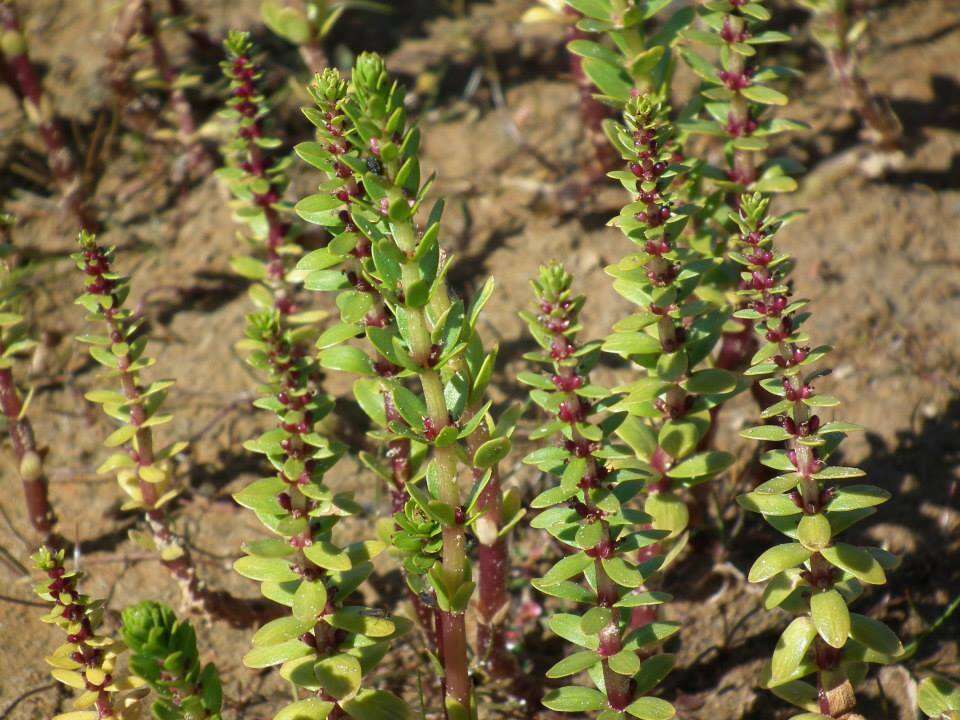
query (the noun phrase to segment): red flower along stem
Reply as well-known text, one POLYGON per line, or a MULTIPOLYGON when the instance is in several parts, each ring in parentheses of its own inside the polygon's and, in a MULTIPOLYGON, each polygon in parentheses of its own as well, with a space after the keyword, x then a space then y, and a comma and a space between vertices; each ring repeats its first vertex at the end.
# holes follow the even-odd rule
POLYGON ((28 47, 15 5, 11 0, 0 0, 0 49, 8 71, 3 75, 13 91, 22 102, 27 116, 36 127, 46 152, 48 165, 63 199, 64 206, 76 218, 82 230, 94 233, 98 228, 98 223, 90 206, 88 194, 73 153, 67 144, 61 124, 55 117, 51 101, 44 92, 40 78, 28 55, 28 47))

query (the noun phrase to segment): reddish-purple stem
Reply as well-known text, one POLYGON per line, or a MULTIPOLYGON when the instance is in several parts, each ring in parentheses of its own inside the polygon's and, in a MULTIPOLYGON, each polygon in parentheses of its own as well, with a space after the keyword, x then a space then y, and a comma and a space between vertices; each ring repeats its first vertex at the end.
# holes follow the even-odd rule
POLYGON ((53 530, 57 518, 49 502, 47 478, 43 466, 43 460, 37 448, 35 437, 29 418, 22 416, 23 407, 10 368, 2 368, 0 372, 0 407, 6 419, 15 459, 22 484, 28 516, 32 526, 44 544, 58 546, 62 544, 60 538, 55 535, 53 530))
POLYGON ((65 207, 75 216, 82 229, 94 233, 98 228, 98 224, 89 205, 89 199, 75 158, 65 139, 65 134, 59 122, 54 115, 51 102, 44 92, 40 78, 28 55, 26 39, 15 6, 10 2, 0 2, 0 24, 4 38, 5 64, 7 69, 4 78, 24 104, 29 118, 35 125, 45 148, 49 168, 62 195, 65 207))

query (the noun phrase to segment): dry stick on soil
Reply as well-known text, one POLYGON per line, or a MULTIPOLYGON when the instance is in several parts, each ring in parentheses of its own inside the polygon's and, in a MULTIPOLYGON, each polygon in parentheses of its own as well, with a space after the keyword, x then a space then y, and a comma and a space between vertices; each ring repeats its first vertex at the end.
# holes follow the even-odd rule
POLYGON ((855 47, 867 26, 865 18, 851 25, 851 10, 848 0, 798 0, 799 4, 810 10, 813 15, 812 33, 816 41, 822 46, 834 77, 843 91, 848 107, 859 116, 864 125, 865 136, 883 152, 893 152, 901 149, 903 137, 903 125, 887 101, 872 94, 868 84, 859 71, 857 54, 855 47))
POLYGON ((43 455, 37 445, 33 429, 24 404, 21 399, 13 377, 13 358, 20 353, 25 352, 36 346, 35 342, 27 337, 22 315, 18 313, 18 297, 23 293, 19 281, 24 270, 3 268, 0 283, 0 409, 5 417, 13 449, 14 458, 21 481, 29 520, 43 544, 58 546, 63 540, 54 531, 57 519, 48 497, 48 483, 44 467, 43 455))
POLYGON ((88 400, 102 405, 106 414, 123 424, 104 441, 107 447, 127 446, 127 451, 114 454, 97 471, 102 473, 115 472, 120 485, 130 498, 123 508, 144 511, 150 535, 139 538, 142 544, 159 553, 161 561, 178 583, 188 610, 204 612, 239 626, 249 626, 259 619, 255 607, 224 592, 211 590, 199 579, 187 545, 170 529, 166 506, 181 492, 171 482, 173 457, 186 447, 186 443, 177 442, 157 451, 154 446, 153 428, 170 421, 173 416, 160 414, 161 406, 171 381, 157 381, 143 388, 139 373, 154 363, 144 352, 148 340, 140 331, 141 323, 123 305, 129 293, 129 281, 112 270, 114 250, 100 248, 91 234, 80 233, 81 251, 72 256, 77 266, 87 276, 85 292, 75 301, 89 312, 88 320, 105 322, 105 334, 80 335, 77 339, 90 345, 90 356, 108 370, 108 374, 119 378, 120 391, 96 390, 85 394, 88 400))
POLYGON ((0 53, 9 71, 7 79, 13 91, 23 103, 24 110, 31 123, 35 125, 45 148, 48 165, 67 209, 76 218, 82 230, 94 232, 98 229, 98 223, 91 207, 89 194, 76 159, 67 142, 61 123, 56 118, 50 97, 44 92, 40 78, 28 55, 28 45, 13 0, 0 0, 0 53))
POLYGON ((733 239, 732 259, 742 267, 742 276, 750 283, 740 292, 749 305, 737 314, 753 321, 762 344, 747 372, 780 400, 762 412, 772 423, 747 429, 740 434, 748 439, 785 443, 786 448, 765 452, 760 461, 780 474, 738 499, 745 509, 758 513, 789 540, 762 553, 748 572, 750 582, 769 581, 763 594, 766 609, 780 608, 797 615, 782 634, 761 682, 781 698, 820 717, 862 720, 855 712, 855 687, 865 679, 868 663, 895 663, 904 653, 898 637, 882 623, 847 608, 865 592, 865 586, 885 584, 886 571, 897 566, 898 558, 879 548, 852 546, 835 539, 842 531, 875 512, 875 507, 890 498, 889 493, 873 485, 846 483, 865 474, 859 468, 830 465, 829 460, 847 433, 861 428, 843 422, 823 422, 816 411, 839 405, 837 398, 815 392, 812 382, 830 372, 812 367, 831 350, 827 345, 811 349, 802 325, 809 317, 803 300, 791 300, 787 280, 792 262, 772 244, 784 218, 767 215, 769 199, 758 193, 741 197, 737 213, 731 212, 740 232, 733 239), (815 674, 815 685, 803 679, 815 674))

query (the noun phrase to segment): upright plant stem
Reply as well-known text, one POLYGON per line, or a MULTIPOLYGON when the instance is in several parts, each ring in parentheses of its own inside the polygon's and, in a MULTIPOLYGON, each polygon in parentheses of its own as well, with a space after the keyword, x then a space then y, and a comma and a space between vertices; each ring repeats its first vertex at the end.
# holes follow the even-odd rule
POLYGON ((22 484, 28 516, 33 527, 42 540, 42 544, 55 546, 61 544, 61 539, 53 533, 57 519, 48 499, 48 485, 42 457, 38 451, 31 422, 23 413, 23 407, 10 368, 2 368, 0 372, 0 408, 6 418, 19 476, 22 484))
POLYGON ((849 19, 845 8, 840 2, 836 7, 826 14, 826 21, 831 24, 836 35, 836 45, 824 46, 828 61, 834 76, 844 93, 847 104, 861 119, 876 145, 885 152, 891 152, 900 148, 902 141, 903 127, 898 117, 889 105, 872 94, 868 84, 859 71, 856 56, 848 41, 849 27, 849 19))
MULTIPOLYGON (((408 308, 411 345, 411 355, 421 368, 418 373, 429 417, 436 431, 440 432, 450 424, 442 382, 438 372, 430 367, 431 340, 428 322, 424 308, 408 308)), ((468 668, 465 617, 463 612, 441 611, 442 646, 446 693, 470 713, 472 691, 468 668)), ((443 527, 442 567, 448 583, 453 587, 459 587, 469 580, 467 573, 466 534, 462 524, 443 527)), ((438 471, 440 501, 454 508, 462 507, 457 478, 457 458, 453 447, 435 449, 435 460, 438 471)), ((395 232, 397 244, 406 255, 401 271, 406 285, 413 286, 419 278, 417 263, 412 259, 418 242, 411 222, 397 224, 395 232)))
POLYGON ((211 163, 211 159, 203 146, 196 137, 197 127, 192 108, 184 90, 179 84, 180 74, 172 65, 154 19, 152 2, 144 0, 144 11, 141 16, 143 25, 141 29, 144 35, 149 39, 154 66, 168 89, 171 107, 176 119, 178 138, 186 153, 185 175, 189 176, 195 173, 202 173, 211 163))
POLYGON ((28 55, 27 42, 13 0, 0 0, 0 50, 9 71, 7 81, 11 83, 11 88, 23 103, 27 116, 36 127, 45 148, 48 165, 63 199, 64 206, 76 218, 81 229, 94 233, 98 228, 98 223, 90 206, 89 197, 74 154, 67 144, 62 126, 55 116, 51 101, 44 91, 38 74, 28 55))

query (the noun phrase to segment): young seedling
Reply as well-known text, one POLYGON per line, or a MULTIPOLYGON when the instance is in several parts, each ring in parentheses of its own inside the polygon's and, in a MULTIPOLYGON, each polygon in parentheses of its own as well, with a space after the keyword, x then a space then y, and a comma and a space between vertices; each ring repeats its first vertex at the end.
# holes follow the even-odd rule
MULTIPOLYGON (((29 270, 8 266, 7 256, 13 247, 5 244, 0 247, 0 358, 0 410, 5 418, 17 472, 22 484, 28 519, 43 545, 59 545, 62 539, 54 533, 57 519, 48 497, 48 484, 44 466, 44 454, 38 445, 31 421, 27 413, 29 402, 22 399, 13 375, 14 361, 20 354, 31 351, 37 343, 29 337, 23 316, 19 311, 23 293, 22 278, 29 270)), ((0 223, 6 225, 13 220, 8 216, 0 216, 0 223)))
POLYGON ((903 137, 903 128, 899 119, 887 101, 874 95, 859 70, 856 46, 867 28, 867 22, 864 17, 852 23, 852 9, 848 0, 797 0, 799 4, 810 11, 813 16, 811 31, 814 38, 822 47, 834 76, 843 91, 848 108, 858 115, 864 126, 864 134, 880 151, 890 153, 900 149, 903 137))
POLYGON ((27 117, 36 128, 46 151, 48 165, 66 208, 76 219, 81 229, 91 232, 98 230, 98 223, 90 202, 89 193, 73 152, 67 143, 62 125, 56 117, 52 101, 43 88, 39 75, 29 57, 27 38, 22 28, 14 0, 0 0, 0 64, 6 64, 9 75, 6 79, 15 95, 20 99, 27 117))
POLYGON ((70 688, 80 691, 73 704, 76 710, 55 716, 52 720, 102 720, 106 718, 121 720, 135 720, 141 717, 140 702, 149 690, 137 679, 124 672, 117 659, 126 649, 122 642, 101 631, 104 609, 102 601, 94 600, 80 593, 78 586, 81 575, 64 567, 64 550, 52 551, 43 547, 32 558, 36 567, 47 575, 47 580, 37 585, 34 590, 40 598, 52 604, 52 610, 40 620, 60 627, 66 635, 66 642, 45 658, 55 680, 70 688))
POLYGON ((960 720, 960 686, 942 677, 931 676, 920 682, 918 690, 918 700, 919 708, 925 715, 933 720, 960 720))
POLYGON ((780 400, 762 412, 768 423, 741 432, 748 439, 785 443, 785 448, 766 451, 760 461, 780 474, 738 499, 743 508, 758 513, 788 540, 763 552, 749 571, 750 582, 766 582, 763 605, 768 609, 781 608, 797 616, 783 632, 763 676, 763 685, 785 700, 814 714, 809 717, 855 718, 855 687, 864 680, 868 663, 892 663, 904 652, 899 640, 884 624, 848 609, 868 587, 886 582, 886 572, 897 565, 896 558, 882 549, 853 546, 836 539, 842 531, 876 511, 874 507, 890 499, 888 492, 869 484, 849 484, 849 480, 865 475, 859 468, 830 465, 829 459, 847 433, 860 428, 843 422, 823 420, 817 412, 839 405, 837 398, 817 392, 812 383, 830 373, 814 367, 831 349, 825 346, 811 348, 803 324, 809 317, 803 300, 791 300, 787 279, 791 259, 774 246, 774 237, 785 219, 768 214, 769 198, 756 194, 742 196, 734 219, 740 231, 733 239, 732 258, 742 266, 744 308, 737 315, 753 321, 762 344, 746 373, 780 400))
POLYGON ((191 611, 201 611, 242 626, 250 625, 258 619, 253 607, 224 592, 210 590, 199 578, 187 545, 170 528, 167 507, 181 493, 173 479, 173 458, 187 447, 185 442, 176 442, 161 448, 155 447, 154 429, 172 420, 174 416, 161 412, 171 380, 162 380, 143 385, 140 373, 154 364, 154 360, 145 354, 148 337, 142 332, 142 320, 137 318, 124 306, 130 291, 129 279, 113 271, 115 250, 100 247, 93 236, 82 232, 79 239, 81 251, 71 256, 85 276, 85 290, 75 301, 87 311, 89 322, 103 325, 103 334, 92 333, 79 336, 78 340, 89 345, 90 357, 106 369, 106 376, 118 379, 119 390, 92 390, 85 395, 87 400, 101 405, 105 413, 121 425, 103 441, 108 448, 126 447, 124 451, 114 453, 98 469, 98 473, 115 473, 119 484, 129 498, 122 508, 144 512, 149 533, 134 536, 142 545, 157 552, 163 564, 179 584, 186 607, 191 611))
MULTIPOLYGON (((444 281, 449 265, 438 244, 442 204, 436 204, 422 226, 416 217, 432 181, 421 183, 418 128, 407 125, 401 87, 389 79, 381 57, 366 53, 358 58, 349 86, 333 70, 323 74, 310 89, 319 108, 305 110, 323 141, 297 146, 298 155, 327 175, 320 193, 301 200, 296 209, 305 220, 325 226, 334 235, 328 247, 305 256, 299 266, 308 289, 339 291, 337 302, 342 322, 326 331, 319 340, 321 366, 370 378, 354 385, 358 402, 376 423, 392 435, 431 447, 431 458, 405 488, 424 516, 442 527, 442 557, 421 580, 433 588, 440 611, 440 639, 448 712, 452 718, 468 717, 472 703, 464 616, 474 589, 466 544, 468 530, 502 559, 481 567, 480 583, 499 583, 500 589, 489 594, 505 603, 505 535, 522 514, 500 491, 496 466, 510 450, 511 421, 494 426, 484 399, 496 354, 485 350, 475 330, 480 312, 493 289, 489 282, 468 308, 451 294, 444 281), (457 480, 464 456, 475 480, 469 499, 462 497, 457 480), (364 335, 377 356, 376 361, 347 340, 364 335), (407 378, 415 380, 416 392, 405 385, 407 378), (386 314, 382 314, 374 298, 381 298, 386 314), (489 431, 489 440, 471 436, 489 431)), ((498 621, 506 606, 488 607, 481 589, 480 616, 498 621)))
POLYGON ((413 718, 405 702, 390 693, 362 688, 363 678, 372 672, 388 650, 391 641, 411 628, 410 621, 350 603, 352 595, 374 570, 370 561, 386 547, 379 541, 358 541, 343 547, 335 543, 334 530, 340 519, 360 512, 350 493, 336 493, 324 484, 324 474, 337 463, 343 450, 316 432, 316 426, 332 408, 332 401, 316 388, 320 370, 314 358, 299 351, 289 332, 282 329, 279 314, 275 311, 249 316, 250 363, 269 376, 257 405, 276 414, 277 426, 244 446, 250 451, 266 455, 276 474, 252 483, 234 496, 238 503, 254 511, 258 519, 277 537, 246 543, 244 556, 233 565, 242 576, 261 582, 263 596, 291 609, 289 614, 267 623, 253 636, 253 648, 242 660, 251 669, 281 665, 280 674, 294 686, 296 700, 278 713, 280 719, 341 717, 345 714, 358 720, 374 717, 413 718))
POLYGON ((624 713, 637 718, 673 718, 676 712, 668 702, 648 695, 673 666, 672 655, 651 655, 654 645, 665 641, 680 629, 677 623, 650 622, 635 630, 630 623, 632 609, 656 606, 670 599, 669 595, 640 589, 663 566, 664 558, 650 550, 670 533, 648 528, 653 518, 628 506, 643 490, 650 473, 636 464, 632 450, 616 443, 617 435, 627 418, 626 412, 609 412, 619 399, 589 380, 589 373, 601 354, 599 341, 578 346, 579 315, 585 299, 571 292, 572 277, 559 264, 542 267, 533 287, 537 302, 537 314, 522 314, 542 351, 526 357, 548 367, 546 374, 522 373, 518 379, 532 386, 531 398, 555 419, 530 435, 533 440, 557 439, 557 444, 534 451, 523 460, 558 478, 560 483, 534 498, 530 507, 543 510, 530 525, 546 531, 570 552, 533 585, 543 593, 589 607, 583 615, 558 613, 548 617, 549 628, 581 649, 548 669, 547 678, 566 678, 587 670, 595 688, 572 684, 546 693, 543 705, 559 712, 588 712, 604 720, 623 719, 624 713))
POLYGON ((323 44, 344 12, 351 9, 358 9, 379 12, 391 12, 389 5, 371 0, 264 0, 261 4, 261 16, 265 25, 274 33, 297 47, 301 57, 308 70, 314 74, 322 72, 329 64, 323 44))
POLYGON ((151 715, 158 720, 219 720, 222 701, 222 691, 216 667, 211 663, 201 666, 194 629, 189 623, 178 620, 170 608, 152 601, 144 601, 123 610, 120 634, 130 653, 129 667, 131 672, 151 689, 157 697, 151 708, 151 715))

